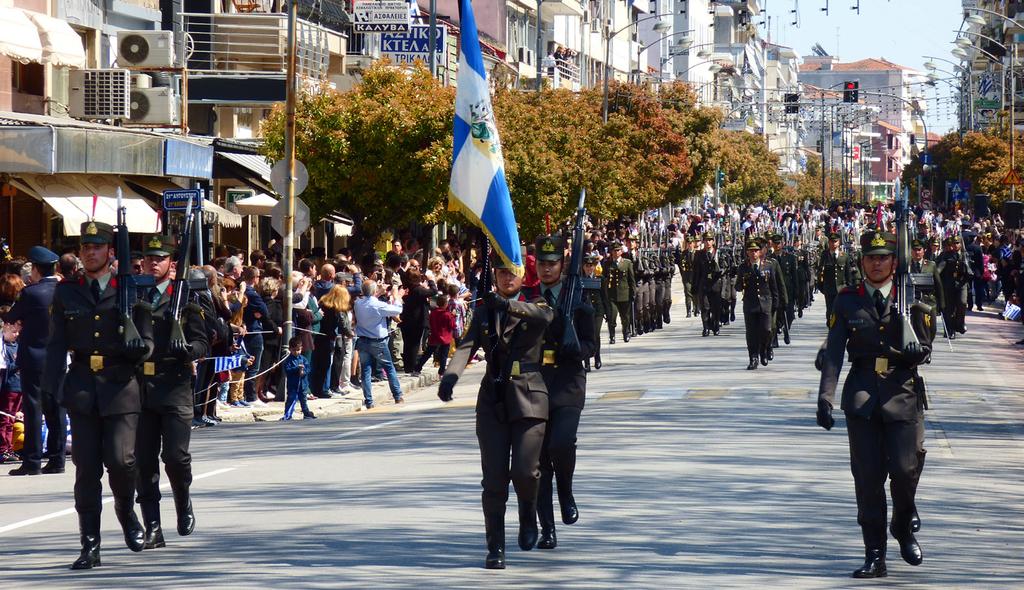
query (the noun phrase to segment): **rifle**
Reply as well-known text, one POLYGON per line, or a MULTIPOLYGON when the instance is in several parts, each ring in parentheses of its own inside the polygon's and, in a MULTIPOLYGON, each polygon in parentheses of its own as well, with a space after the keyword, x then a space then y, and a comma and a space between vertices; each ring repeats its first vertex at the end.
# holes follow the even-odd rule
POLYGON ((188 300, 189 284, 188 275, 190 260, 192 239, 194 231, 194 215, 192 202, 190 198, 186 208, 184 227, 175 262, 176 271, 172 294, 171 302, 166 311, 166 316, 170 323, 170 334, 169 339, 171 348, 187 346, 187 342, 181 324, 181 314, 188 300))
POLYGON ((902 194, 895 200, 895 211, 897 267, 894 279, 895 299, 894 304, 898 319, 898 323, 901 333, 901 350, 905 350, 911 344, 920 344, 917 336, 910 322, 910 309, 915 297, 915 290, 909 276, 910 262, 910 246, 908 226, 908 207, 907 194, 902 194))
POLYGON ((152 278, 147 275, 132 275, 129 233, 126 220, 126 208, 123 204, 122 190, 118 186, 116 194, 117 220, 116 229, 116 250, 117 264, 116 287, 117 307, 122 319, 121 331, 124 344, 135 341, 141 341, 141 337, 133 318, 133 311, 138 298, 139 288, 153 286, 152 278))
POLYGON ((558 304, 558 312, 562 319, 563 333, 559 343, 559 352, 573 358, 579 357, 581 349, 574 322, 575 311, 582 305, 583 292, 582 275, 582 264, 585 220, 586 214, 585 204, 586 192, 585 188, 581 189, 572 237, 572 251, 568 269, 562 287, 558 304))

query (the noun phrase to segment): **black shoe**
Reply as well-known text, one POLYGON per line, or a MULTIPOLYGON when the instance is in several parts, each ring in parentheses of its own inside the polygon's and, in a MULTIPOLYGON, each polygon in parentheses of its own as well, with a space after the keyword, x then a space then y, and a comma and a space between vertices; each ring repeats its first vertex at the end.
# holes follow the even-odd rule
MULTIPOLYGON (((317 417, 314 413, 310 412, 308 413, 304 413, 303 416, 304 420, 308 420, 317 419, 317 417)), ((399 402, 395 402, 397 403, 401 403, 400 400, 399 402)))
POLYGON ((755 357, 751 357, 749 361, 749 363, 747 367, 747 370, 756 370, 758 367, 758 359, 755 357))
POLYGON ((713 330, 713 332, 714 336, 718 336, 720 332, 719 330, 713 330))
POLYGON ((887 575, 887 570, 885 562, 885 549, 868 549, 866 552, 864 565, 852 573, 852 577, 860 579, 886 577, 887 575))
POLYGON ((706 337, 709 336, 710 331, 708 329, 704 329, 702 332, 702 337, 706 337))
POLYGON ((890 526, 890 532, 899 544, 901 556, 905 562, 912 566, 919 566, 923 561, 923 554, 920 546, 912 532, 908 532, 898 536, 894 527, 890 526))
POLYGON ((803 309, 799 309, 801 310, 798 310, 798 317, 801 318, 803 317, 803 309))
POLYGON ((120 504, 115 499, 115 510, 118 520, 121 525, 126 546, 133 552, 141 552, 144 547, 144 530, 135 513, 130 499, 120 504))
POLYGON ((177 531, 180 536, 188 536, 193 532, 196 524, 196 520, 192 506, 190 497, 186 494, 182 499, 175 498, 176 511, 177 517, 177 531))
POLYGON ((768 365, 768 358, 765 354, 761 354, 759 358, 760 362, 761 365, 766 366, 768 365))
POLYGON ((488 551, 485 562, 485 569, 505 569, 505 543, 504 514, 500 514, 495 516, 485 516, 485 525, 487 549, 488 551))
POLYGON ((595 370, 599 370, 602 368, 603 364, 599 355, 595 356, 595 357, 593 366, 595 370))
POLYGON ((538 539, 537 517, 536 510, 536 502, 527 502, 519 501, 519 520, 520 522, 518 540, 519 547, 524 551, 532 550, 536 546, 538 539))
POLYGON ((911 528, 911 532, 915 533, 919 531, 921 527, 921 520, 917 511, 915 510, 912 515, 910 522, 911 528))
POLYGON ((557 542, 552 501, 552 483, 542 474, 538 492, 537 515, 540 525, 541 532, 537 545, 538 549, 550 550, 556 548, 557 542))
POLYGON ((148 521, 145 528, 143 549, 149 549, 162 548, 166 546, 161 526, 159 521, 148 521))
POLYGON ((630 341, 630 337, 629 335, 625 335, 623 338, 624 343, 628 343, 630 341))
POLYGON ((86 570, 101 566, 100 553, 99 555, 100 543, 100 538, 98 534, 92 535, 82 534, 81 539, 82 548, 79 558, 71 564, 70 569, 75 570, 86 570))
POLYGON ((541 527, 540 537, 536 545, 536 549, 549 550, 557 548, 557 540, 554 527, 552 526, 551 528, 541 527))
POLYGON ((788 345, 791 343, 791 339, 789 334, 788 332, 784 334, 784 342, 787 346, 788 345))
POLYGON ((41 468, 41 474, 57 474, 64 473, 65 469, 64 465, 60 465, 51 461, 41 468))
POLYGON ((735 314, 734 312, 730 312, 730 321, 735 322, 736 318, 735 314))
POLYGON ((19 467, 9 471, 9 475, 13 476, 36 475, 41 474, 41 470, 39 467, 33 468, 28 468, 23 464, 19 467))
POLYGON ((558 496, 562 520, 564 524, 569 525, 575 524, 579 519, 579 514, 577 506, 573 496, 571 493, 559 493, 558 496))
POLYGON ((769 348, 766 354, 767 360, 770 361, 774 360, 774 354, 773 349, 769 348))
POLYGON ((610 339, 609 343, 610 345, 614 345, 616 342, 616 340, 614 336, 613 335, 610 339))
POLYGON ((326 392, 321 392, 314 394, 316 398, 321 399, 332 399, 333 397, 332 393, 326 392))

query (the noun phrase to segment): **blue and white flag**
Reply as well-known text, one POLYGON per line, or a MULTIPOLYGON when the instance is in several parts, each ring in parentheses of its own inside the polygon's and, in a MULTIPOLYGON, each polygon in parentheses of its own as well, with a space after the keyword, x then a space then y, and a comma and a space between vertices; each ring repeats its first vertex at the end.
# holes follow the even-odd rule
POLYGON ((234 370, 239 368, 244 365, 247 359, 247 355, 243 353, 240 353, 232 356, 222 357, 210 357, 205 360, 214 362, 214 372, 217 373, 234 370))
POLYGON ((520 277, 525 273, 516 222, 504 173, 503 155, 490 98, 489 88, 478 36, 478 32, 470 0, 459 0, 461 36, 453 137, 453 158, 449 194, 449 209, 461 212, 487 234, 497 253, 520 277))

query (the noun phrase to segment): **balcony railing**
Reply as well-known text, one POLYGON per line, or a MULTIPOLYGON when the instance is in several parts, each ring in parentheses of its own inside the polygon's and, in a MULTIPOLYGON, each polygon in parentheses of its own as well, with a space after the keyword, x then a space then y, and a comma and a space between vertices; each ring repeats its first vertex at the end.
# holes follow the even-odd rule
POLYGON ((545 58, 542 62, 542 76, 550 79, 553 88, 566 88, 575 91, 580 90, 580 68, 575 62, 564 59, 545 58))
MULTIPOLYGON (((225 14, 183 13, 186 38, 186 50, 190 71, 206 74, 250 75, 255 73, 272 74, 284 74, 287 69, 287 15, 283 13, 254 13, 225 14)), ((298 18, 296 67, 299 75, 316 79, 324 77, 328 71, 329 55, 328 30, 321 26, 298 18)))

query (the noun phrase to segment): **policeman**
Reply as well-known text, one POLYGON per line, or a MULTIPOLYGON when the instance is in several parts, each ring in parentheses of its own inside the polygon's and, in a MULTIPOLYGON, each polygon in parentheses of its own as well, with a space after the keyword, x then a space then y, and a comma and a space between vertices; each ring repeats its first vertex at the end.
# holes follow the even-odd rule
POLYGON ((950 339, 955 339, 957 333, 962 334, 966 332, 965 320, 968 296, 968 285, 972 283, 972 276, 971 269, 962 253, 960 240, 954 236, 948 236, 944 244, 946 249, 938 258, 936 262, 941 281, 942 294, 944 306, 942 311, 944 323, 950 339))
POLYGON ((442 401, 451 401, 454 387, 475 351, 482 346, 486 355, 486 372, 480 384, 476 406, 476 431, 481 454, 482 476, 482 500, 488 553, 485 562, 486 569, 505 569, 505 514, 509 481, 513 483, 519 503, 519 547, 525 551, 531 550, 537 543, 537 495, 540 472, 539 464, 545 436, 545 426, 549 413, 549 398, 544 380, 540 373, 545 331, 554 317, 554 311, 541 297, 528 303, 521 294, 522 279, 498 257, 493 257, 495 291, 484 295, 485 306, 476 312, 441 381, 438 394, 442 401))
POLYGON ((925 456, 923 411, 926 406, 923 385, 916 368, 930 356, 931 340, 919 328, 927 324, 921 304, 912 306, 910 319, 918 340, 903 344, 903 321, 893 306, 893 276, 896 269, 895 235, 867 231, 861 238, 864 282, 843 289, 837 296, 828 320, 829 331, 825 347, 819 391, 817 422, 828 431, 834 424, 831 414, 844 354, 848 351, 852 366, 843 389, 841 407, 846 414, 852 471, 855 482, 858 517, 866 550, 865 564, 852 573, 855 578, 886 577, 886 477, 890 478, 893 512, 889 530, 899 544, 902 558, 913 566, 922 563, 922 551, 914 535, 916 514, 915 495, 925 456))
MULTIPOLYGON (((612 312, 604 290, 599 287, 600 279, 597 275, 597 269, 600 258, 596 252, 591 252, 584 256, 582 268, 584 279, 590 279, 591 283, 597 283, 599 288, 590 288, 585 284, 584 299, 594 310, 594 347, 593 368, 598 371, 603 365, 600 353, 600 335, 605 318, 610 316, 612 312)), ((590 360, 585 363, 590 367, 590 360)))
POLYGON ((680 272, 680 278, 683 284, 684 300, 686 311, 686 317, 689 318, 693 315, 699 315, 699 308, 694 295, 693 285, 694 277, 694 260, 695 252, 698 241, 696 235, 690 235, 684 240, 682 253, 680 252, 677 264, 680 272))
POLYGON ((50 308, 58 280, 55 274, 55 266, 59 258, 55 253, 41 246, 30 248, 28 257, 31 264, 31 283, 24 288, 4 320, 9 323, 22 322, 18 350, 15 362, 20 373, 22 392, 25 432, 21 466, 10 471, 12 476, 63 473, 65 469, 66 437, 66 412, 54 395, 56 391, 50 390, 44 395, 40 387, 42 381, 46 354, 45 349, 50 327, 50 308), (45 449, 41 437, 43 417, 47 426, 45 449), (40 468, 43 455, 47 457, 47 464, 40 468))
POLYGON ((610 344, 615 344, 616 314, 622 323, 622 333, 624 342, 628 342, 632 333, 632 306, 637 290, 637 283, 631 261, 622 257, 622 244, 616 240, 611 246, 610 255, 607 262, 603 267, 602 282, 602 288, 611 310, 608 316, 608 323, 610 339, 610 344))
POLYGON ((70 416, 73 441, 72 456, 76 469, 74 494, 81 535, 82 552, 71 569, 89 569, 100 565, 101 476, 106 466, 116 512, 128 547, 137 553, 143 549, 143 530, 133 509, 136 473, 135 447, 141 400, 138 372, 153 347, 150 305, 135 302, 131 311, 140 339, 125 340, 124 331, 127 320, 118 308, 117 283, 111 272, 113 229, 106 223, 89 221, 82 224, 80 258, 85 273, 80 279, 62 281, 55 290, 51 315, 51 326, 42 387, 45 396, 61 392, 60 397, 70 416), (70 366, 65 364, 69 351, 72 359, 70 366))
POLYGON ((572 491, 572 483, 576 461, 576 436, 585 399, 586 377, 584 361, 594 355, 598 333, 594 332, 594 309, 584 301, 572 314, 573 322, 579 346, 565 346, 564 306, 569 303, 562 299, 562 276, 565 246, 559 236, 543 236, 536 241, 537 266, 541 295, 550 307, 557 307, 556 317, 547 330, 543 352, 541 371, 549 396, 549 415, 540 462, 541 475, 537 504, 537 512, 541 527, 540 539, 536 547, 542 549, 553 549, 557 546, 553 506, 553 480, 557 481, 557 490, 562 520, 567 526, 578 521, 578 511, 572 491))
POLYGON ((757 238, 751 237, 746 241, 745 248, 748 259, 742 263, 737 272, 737 287, 743 294, 743 311, 749 360, 748 370, 758 369, 758 363, 768 365, 768 348, 772 337, 771 328, 772 310, 777 307, 778 293, 773 267, 762 260, 762 244, 757 238))
POLYGON ((831 317, 832 307, 833 302, 838 292, 851 283, 850 257, 842 249, 840 243, 840 237, 838 233, 833 232, 828 235, 828 247, 821 255, 818 263, 817 272, 818 289, 823 293, 826 303, 826 318, 831 317))
POLYGON ((719 334, 722 309, 722 287, 724 272, 720 265, 714 235, 706 232, 703 236, 705 248, 696 253, 694 263, 694 291, 698 299, 703 327, 702 336, 707 337, 710 333, 719 334))
POLYGON ((153 277, 155 284, 146 295, 147 302, 153 306, 153 331, 155 347, 150 359, 143 363, 143 406, 139 421, 137 445, 138 476, 137 491, 145 529, 145 549, 165 547, 161 523, 159 503, 161 496, 159 488, 161 450, 176 509, 178 534, 184 536, 192 533, 195 521, 189 493, 192 476, 189 446, 193 414, 192 375, 193 361, 208 356, 209 346, 203 312, 197 304, 191 303, 182 307, 179 321, 173 318, 174 292, 176 285, 184 286, 188 283, 172 281, 172 271, 186 273, 190 269, 174 269, 171 258, 175 240, 170 236, 153 235, 147 239, 144 252, 144 273, 153 277), (177 321, 182 329, 185 340, 173 339, 172 327, 177 321))

